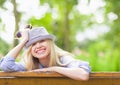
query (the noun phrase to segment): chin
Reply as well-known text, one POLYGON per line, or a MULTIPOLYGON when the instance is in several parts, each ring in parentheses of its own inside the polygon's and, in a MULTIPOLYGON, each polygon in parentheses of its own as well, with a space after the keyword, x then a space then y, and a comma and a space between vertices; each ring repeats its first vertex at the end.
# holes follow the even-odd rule
POLYGON ((42 56, 38 56, 37 58, 42 59, 46 58, 47 55, 40 55, 42 56))

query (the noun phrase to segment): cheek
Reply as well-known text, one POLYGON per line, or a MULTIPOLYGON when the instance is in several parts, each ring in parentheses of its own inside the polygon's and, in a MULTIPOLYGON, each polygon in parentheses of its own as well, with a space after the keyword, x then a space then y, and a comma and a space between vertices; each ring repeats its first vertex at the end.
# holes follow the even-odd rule
POLYGON ((51 51, 50 46, 47 50, 47 51, 49 55, 51 51))
POLYGON ((47 49, 47 53, 50 53, 51 49, 50 45, 48 44, 50 43, 45 43, 45 45, 47 49))
POLYGON ((33 49, 32 47, 31 52, 33 56, 35 52, 34 53, 34 48, 33 49))

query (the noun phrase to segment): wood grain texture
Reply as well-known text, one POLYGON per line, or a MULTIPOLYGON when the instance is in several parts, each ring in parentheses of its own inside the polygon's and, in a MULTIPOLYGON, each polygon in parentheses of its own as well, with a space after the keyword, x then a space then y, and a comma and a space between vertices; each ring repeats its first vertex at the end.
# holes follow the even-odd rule
POLYGON ((0 85, 120 85, 120 73, 118 72, 99 72, 91 73, 90 75, 90 79, 87 81, 74 80, 69 78, 57 73, 50 72, 44 73, 46 72, 42 73, 28 72, 11 72, 13 73, 0 72, 0 85))

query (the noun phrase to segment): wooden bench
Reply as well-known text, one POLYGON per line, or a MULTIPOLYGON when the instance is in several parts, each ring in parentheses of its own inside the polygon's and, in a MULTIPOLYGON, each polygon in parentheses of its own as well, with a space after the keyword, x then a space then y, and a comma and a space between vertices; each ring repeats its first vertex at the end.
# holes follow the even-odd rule
POLYGON ((13 73, 0 72, 0 85, 120 85, 120 73, 118 72, 99 72, 91 73, 90 75, 90 79, 87 81, 74 80, 69 78, 57 73, 42 73, 26 72, 11 72, 13 73))

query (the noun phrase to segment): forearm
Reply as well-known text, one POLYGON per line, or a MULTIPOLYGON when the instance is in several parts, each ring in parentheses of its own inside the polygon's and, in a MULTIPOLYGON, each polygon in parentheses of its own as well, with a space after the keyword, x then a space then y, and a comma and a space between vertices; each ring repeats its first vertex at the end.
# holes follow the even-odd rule
POLYGON ((40 69, 31 70, 34 72, 45 72, 50 71, 59 73, 70 78, 77 80, 83 80, 84 81, 89 79, 89 72, 86 71, 82 68, 68 68, 62 67, 54 66, 52 67, 40 69))
POLYGON ((54 70, 56 72, 64 75, 73 79, 78 80, 88 80, 89 78, 89 73, 84 70, 85 69, 79 68, 69 68, 59 67, 55 67, 54 70))
POLYGON ((20 43, 14 48, 10 51, 9 52, 6 56, 11 56, 15 58, 16 58, 26 43, 26 41, 24 41, 20 43))
POLYGON ((7 54, 6 56, 11 56, 15 58, 16 58, 26 43, 27 43, 28 39, 28 33, 29 29, 23 29, 25 30, 21 31, 22 36, 21 41, 21 43, 20 43, 7 54))

